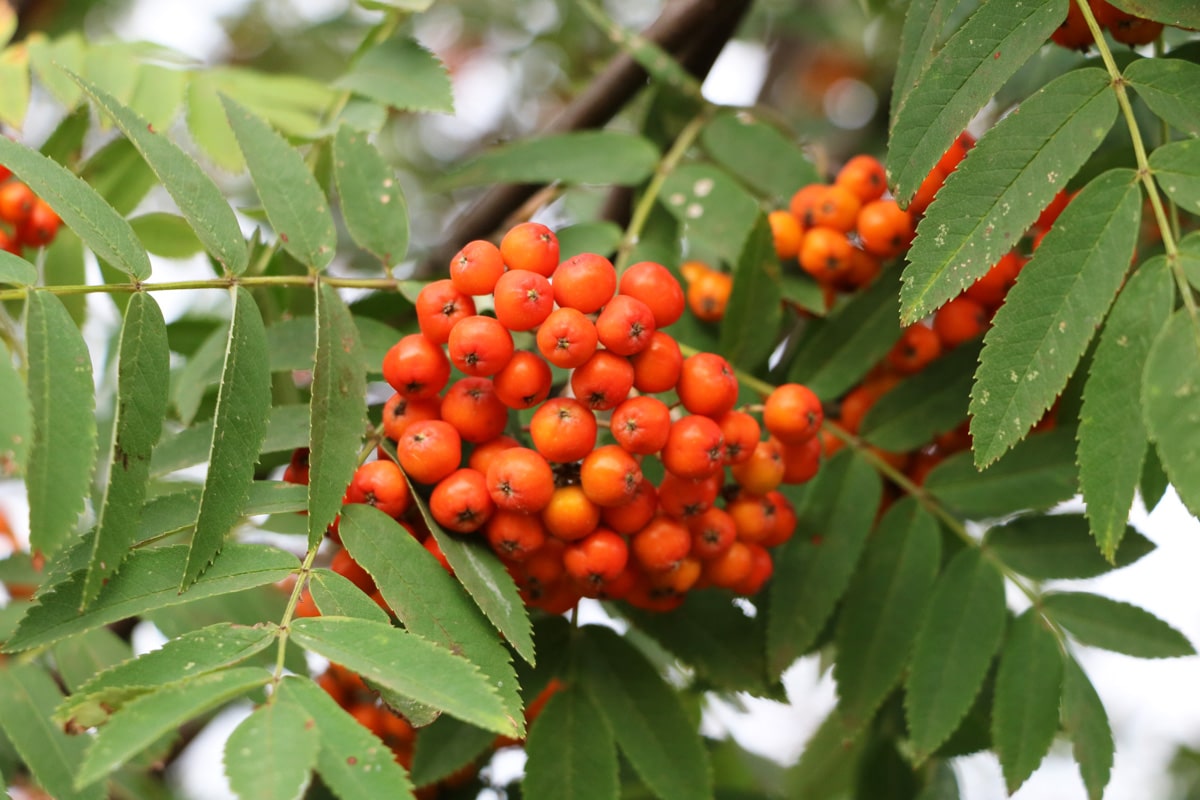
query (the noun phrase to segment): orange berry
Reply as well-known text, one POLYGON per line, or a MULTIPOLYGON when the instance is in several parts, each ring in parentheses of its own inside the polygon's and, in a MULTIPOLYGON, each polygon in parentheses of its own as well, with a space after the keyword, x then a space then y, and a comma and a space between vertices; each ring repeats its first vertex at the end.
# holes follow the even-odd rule
POLYGON ((516 225, 507 232, 500 243, 499 249, 504 262, 512 270, 521 269, 533 271, 547 278, 551 277, 559 263, 559 245, 556 235, 547 227, 539 223, 527 222, 516 225))
POLYGON ((468 459, 468 466, 486 475, 489 466, 496 455, 503 450, 520 446, 519 442, 511 437, 503 435, 475 446, 468 459))
POLYGON ((552 470, 544 457, 537 452, 523 447, 505 449, 496 455, 487 471, 487 485, 497 508, 531 514, 541 511, 550 501, 554 490, 554 478, 552 470))
POLYGON ((946 180, 947 172, 935 166, 921 183, 917 191, 907 207, 907 211, 914 216, 922 215, 935 198, 937 193, 946 180))
POLYGON ((672 424, 666 444, 660 455, 665 468, 681 478, 696 479, 708 477, 721 469, 724 461, 724 439, 720 427, 710 418, 698 415, 684 416, 672 424))
POLYGON ((429 504, 430 513, 443 528, 458 533, 468 533, 476 531, 486 523, 495 510, 495 505, 489 493, 485 476, 474 469, 464 468, 455 471, 438 483, 431 494, 429 504))
POLYGON ((15 226, 24 222, 32 212, 38 199, 35 193, 27 185, 20 181, 11 181, 0 186, 0 219, 15 226))
POLYGON ((784 466, 783 484, 802 484, 813 478, 819 470, 822 452, 822 443, 820 437, 812 437, 804 442, 792 445, 782 444, 782 451, 784 466))
POLYGON ((396 464, 389 460, 380 460, 363 464, 357 468, 344 494, 344 503, 372 505, 392 517, 397 519, 406 512, 411 502, 411 493, 404 474, 396 464))
POLYGON ((717 322, 723 318, 732 289, 732 276, 714 269, 700 275, 689 284, 686 296, 688 306, 697 318, 705 322, 717 322))
POLYGON ((835 177, 835 185, 851 191, 862 203, 868 203, 881 197, 887 188, 886 170, 879 160, 869 155, 857 155, 848 160, 835 177))
POLYGON ((562 369, 572 369, 580 366, 592 357, 597 348, 598 336, 595 326, 581 311, 571 308, 560 308, 552 312, 539 328, 536 338, 539 351, 546 360, 562 369))
POLYGON ((658 516, 630 539, 630 548, 636 562, 643 568, 649 571, 663 571, 671 569, 689 554, 691 550, 692 537, 687 528, 682 524, 666 516, 658 516))
POLYGON ((571 378, 572 391, 578 399, 590 408, 599 411, 612 409, 626 398, 633 385, 634 375, 634 368, 628 359, 614 354, 607 350, 597 350, 589 360, 574 371, 571 378))
POLYGON ((584 458, 580 470, 580 483, 587 498, 598 506, 609 507, 625 505, 633 500, 643 477, 640 465, 634 457, 617 445, 605 445, 594 450, 584 458))
POLYGON ((640 392, 652 394, 671 390, 676 386, 682 369, 683 357, 677 341, 670 335, 661 330, 656 330, 651 337, 649 345, 645 349, 631 357, 630 361, 634 368, 634 387, 640 392))
POLYGON ((1013 250, 1004 256, 983 275, 964 291, 964 295, 988 309, 996 309, 1003 303, 1009 290, 1015 282, 1025 262, 1024 258, 1013 250))
POLYGON ((739 411, 731 411, 716 419, 725 439, 725 463, 731 465, 743 462, 751 457, 761 437, 761 427, 756 419, 749 414, 739 411))
POLYGON ((723 475, 719 472, 706 478, 696 479, 685 479, 668 472, 662 479, 658 488, 658 498, 659 508, 668 515, 677 519, 686 520, 699 515, 712 507, 720 493, 723 475))
POLYGON ((813 193, 813 204, 801 219, 806 229, 810 230, 817 227, 827 228, 844 234, 853 230, 862 201, 856 194, 841 185, 823 186, 821 193, 813 193))
POLYGON ((493 244, 485 240, 475 240, 464 246, 451 260, 449 268, 450 279, 457 290, 467 295, 484 295, 491 294, 499 278, 504 274, 505 266, 499 249, 493 244))
POLYGON ((670 411, 664 402, 652 397, 640 396, 627 399, 614 408, 610 421, 610 428, 614 438, 620 446, 628 452, 637 455, 646 455, 657 453, 665 445, 671 424, 670 411))
POLYGON ((729 549, 737 540, 736 524, 731 515, 724 509, 712 507, 688 520, 688 528, 692 536, 691 553, 703 560, 715 559, 729 549))
POLYGON ((784 444, 799 444, 813 437, 819 429, 824 417, 820 399, 809 389, 801 384, 789 383, 777 387, 766 399, 763 412, 763 424, 771 434, 784 444))
POLYGON ((439 418, 441 402, 437 397, 421 398, 406 397, 396 392, 384 405, 382 413, 382 421, 385 435, 394 441, 398 440, 411 423, 420 420, 439 418))
POLYGON ((573 308, 585 314, 589 314, 600 310, 613 298, 617 287, 617 275, 612 263, 605 257, 590 253, 584 253, 572 257, 558 266, 554 274, 553 289, 554 300, 560 307, 573 308))
POLYGON ((548 279, 542 275, 528 270, 510 270, 501 276, 496 283, 494 291, 494 306, 497 319, 503 326, 511 331, 521 331, 530 330, 542 324, 552 311, 554 303, 554 292, 548 279))
POLYGON ((451 331, 448 340, 448 354, 455 367, 465 374, 478 377, 487 377, 495 374, 505 367, 515 351, 511 333, 495 318, 475 314, 460 320, 451 331))
POLYGON ((601 520, 603 525, 621 534, 630 535, 641 529, 656 513, 658 506, 658 494, 654 485, 644 476, 635 489, 632 499, 626 505, 601 507, 601 520))
POLYGON ((544 547, 546 540, 546 530, 539 515, 522 513, 501 509, 497 509, 484 526, 484 533, 493 551, 508 561, 520 563, 525 562, 544 547))
POLYGON ((685 298, 683 289, 673 274, 663 265, 653 262, 638 262, 628 267, 621 276, 618 290, 620 294, 634 298, 642 302, 651 310, 656 328, 665 328, 681 318, 685 305, 685 298))
POLYGON ((458 289, 451 280, 438 280, 425 285, 418 294, 415 306, 420 330, 433 344, 446 344, 452 329, 461 319, 476 314, 476 308, 472 298, 458 289))
POLYGON ((601 518, 601 507, 590 501, 581 486, 571 485, 558 488, 554 491, 550 503, 541 511, 541 519, 548 532, 559 539, 569 542, 584 538, 599 526, 601 518))
POLYGON ((612 531, 601 528, 579 541, 567 547, 563 555, 563 562, 567 573, 573 578, 580 582, 597 588, 608 581, 616 578, 625 568, 629 555, 628 546, 621 536, 612 531))
POLYGON ((594 413, 577 399, 560 397, 548 400, 535 411, 530 421, 530 433, 536 450, 548 461, 559 463, 568 463, 581 460, 593 450, 597 435, 597 424, 594 413))
POLYGON ((851 269, 854 256, 854 247, 842 232, 827 227, 815 227, 806 232, 799 253, 799 262, 802 269, 819 281, 830 282, 845 274, 851 269))
POLYGON ((732 477, 742 488, 752 494, 763 495, 773 490, 783 481, 785 470, 781 444, 774 438, 760 441, 748 459, 731 467, 732 477))
POLYGON ((382 367, 383 376, 397 393, 413 398, 432 398, 442 391, 449 378, 450 364, 441 348, 421 334, 409 334, 392 346, 384 356, 382 367))
POLYGON ((941 342, 936 333, 929 327, 920 323, 907 326, 899 339, 889 352, 886 358, 888 365, 902 374, 912 374, 918 372, 941 354, 941 342))
POLYGON ((769 213, 767 217, 772 234, 774 247, 778 258, 784 260, 795 259, 798 253, 803 235, 803 229, 796 217, 786 210, 777 210, 769 213))
POLYGON ((486 378, 466 377, 455 382, 447 391, 441 403, 440 418, 454 426, 464 441, 481 444, 503 434, 508 418, 508 408, 496 394, 492 380, 486 378))
POLYGON ((857 230, 863 246, 867 252, 885 259, 894 258, 907 250, 912 241, 915 230, 910 212, 899 208, 894 199, 872 201, 863 206, 857 218, 857 230))
POLYGON ((684 360, 676 391, 683 406, 691 413, 717 418, 732 410, 738 400, 738 382, 733 369, 726 359, 713 353, 699 353, 684 360))
POLYGON ((506 407, 514 409, 525 409, 534 407, 546 399, 551 389, 553 378, 551 369, 541 357, 529 351, 521 350, 515 352, 511 360, 493 379, 495 394, 506 407))
POLYGON ((631 356, 642 351, 649 346, 651 338, 656 329, 654 315, 649 306, 632 296, 622 294, 612 298, 597 318, 595 325, 600 343, 609 350, 621 356, 631 356))
POLYGON ((456 428, 449 423, 441 420, 422 420, 411 424, 397 443, 396 450, 400 465, 409 478, 416 482, 430 485, 435 484, 457 469, 461 461, 461 437, 456 428))
POLYGON ((981 335, 989 325, 989 314, 982 305, 965 296, 959 296, 946 303, 934 315, 933 328, 945 349, 951 349, 981 335))

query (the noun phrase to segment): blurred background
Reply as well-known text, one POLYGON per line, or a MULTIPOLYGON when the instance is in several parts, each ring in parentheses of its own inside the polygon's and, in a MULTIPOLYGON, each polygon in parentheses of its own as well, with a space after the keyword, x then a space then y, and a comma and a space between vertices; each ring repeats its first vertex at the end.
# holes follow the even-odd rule
MULTIPOLYGON (((400 175, 411 217, 412 241, 409 259, 395 268, 398 277, 420 277, 438 266, 441 249, 466 241, 464 219, 488 197, 487 187, 449 189, 439 179, 449 167, 480 149, 547 129, 615 53, 611 41, 569 0, 441 0, 414 22, 417 38, 445 62, 454 84, 454 114, 397 115, 385 123, 377 139, 400 175)), ((883 156, 891 79, 904 3, 760 0, 716 40, 703 90, 708 99, 721 104, 760 107, 790 129, 825 175, 855 152, 883 156)), ((9 0, 19 14, 18 39, 40 31, 51 37, 82 29, 88 40, 146 41, 170 49, 157 56, 176 64, 244 66, 267 72, 295 72, 319 81, 335 79, 379 13, 342 0, 9 0)), ((1116 763, 1107 799, 1200 798, 1200 663, 1195 659, 1147 661, 1081 647, 1080 659, 1106 704, 1117 742, 1116 763)), ((1131 522, 1159 548, 1132 567, 1075 586, 1141 605, 1200 643, 1200 612, 1194 575, 1200 560, 1200 525, 1170 492, 1151 514, 1138 504, 1131 522)), ((715 701, 705 710, 707 733, 732 735, 746 748, 782 763, 792 763, 836 700, 827 663, 814 656, 802 660, 785 675, 789 704, 742 697, 737 704, 715 701)), ((229 798, 219 761, 223 738, 249 708, 220 715, 172 768, 176 792, 184 798, 229 798)), ((978 134, 1017 99, 1085 56, 1046 46, 971 126, 978 134)), ((1038 772, 1013 796, 1021 800, 1072 800, 1087 797, 1066 743, 1059 743, 1038 772)), ((623 205, 605 189, 573 187, 538 212, 538 219, 554 225, 607 215, 620 223, 623 205)), ((991 755, 974 755, 954 762, 966 800, 990 800, 1005 796, 998 762, 991 755)), ((3 131, 37 146, 64 116, 61 105, 36 86, 24 129, 3 131)), ((607 0, 605 10, 626 29, 643 30, 671 9, 655 0, 607 0)), ((109 299, 98 294, 89 299, 89 336, 105 340, 119 318, 109 299)), ((210 276, 205 259, 173 261, 154 259, 155 278, 169 280, 210 276)), ((26 513, 19 483, 0 480, 0 503, 21 536, 26 513)), ((193 299, 169 293, 160 298, 168 321, 198 310, 193 299)), ((611 123, 617 128, 637 128, 643 109, 637 97, 611 123)), ((232 193, 249 189, 247 181, 209 164, 232 193)), ((510 751, 492 768, 512 775, 522 764, 510 751)), ((149 648, 162 637, 146 623, 134 643, 149 648)), ((334 268, 347 274, 373 266, 341 260, 334 268)), ((165 195, 153 191, 142 203, 148 210, 162 207, 165 195)), ((602 619, 600 606, 592 606, 588 617, 602 619)), ((1009 602, 1018 611, 1024 598, 1013 595, 1009 602)))

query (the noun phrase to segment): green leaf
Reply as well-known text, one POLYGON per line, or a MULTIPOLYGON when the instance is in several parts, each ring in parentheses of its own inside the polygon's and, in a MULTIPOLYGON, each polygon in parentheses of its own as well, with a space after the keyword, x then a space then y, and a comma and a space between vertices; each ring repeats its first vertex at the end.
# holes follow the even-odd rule
POLYGON ((419 702, 439 708, 455 717, 505 735, 519 735, 517 722, 509 715, 487 676, 468 660, 413 633, 381 623, 344 617, 319 617, 294 620, 291 627, 293 639, 304 648, 357 672, 367 679, 419 702))
POLYGON ((1200 110, 1194 102, 1194 88, 1200 80, 1200 65, 1182 59, 1168 58, 1148 58, 1134 60, 1124 71, 1123 76, 1139 97, 1145 101, 1152 111, 1173 127, 1192 137, 1200 136, 1200 110))
MULTIPOLYGON (((1065 17, 1066 0, 1035 0, 1017 5, 984 2, 921 70, 916 58, 924 60, 927 49, 912 53, 903 73, 898 71, 895 85, 900 89, 888 146, 889 178, 898 200, 909 201, 923 180, 972 118, 1043 45, 1065 17)), ((930 49, 944 24, 935 13, 930 19, 918 42, 930 49)), ((912 29, 906 23, 905 34, 912 29)))
POLYGON ((837 798, 852 798, 857 778, 857 772, 866 742, 866 736, 847 741, 845 729, 835 709, 825 719, 810 738, 796 763, 789 768, 785 779, 787 790, 784 796, 796 798, 822 797, 837 798))
MULTIPOLYGON (((43 282, 46 286, 63 285, 79 285, 87 282, 85 255, 84 247, 78 236, 69 228, 60 228, 53 242, 43 250, 44 258, 42 265, 43 282)), ((77 325, 82 325, 87 317, 87 298, 83 295, 63 295, 58 298, 66 308, 77 325)), ((122 295, 112 295, 122 299, 113 301, 119 305, 124 301, 122 295)))
POLYGON ((99 258, 120 269, 138 280, 144 280, 150 276, 151 268, 148 258, 128 222, 117 213, 91 186, 62 166, 37 152, 4 137, 0 137, 0 163, 5 165, 41 197, 99 258))
POLYGON ((92 552, 83 591, 81 611, 96 598, 103 584, 118 570, 138 532, 149 479, 150 459, 159 438, 167 407, 169 375, 169 353, 165 321, 157 304, 149 294, 139 291, 130 298, 119 339, 118 382, 108 481, 98 517, 92 552))
POLYGON ((1081 643, 1141 658, 1163 658, 1193 655, 1196 651, 1183 634, 1151 613, 1133 605, 1090 593, 1072 592, 1068 593, 1049 593, 1042 597, 1043 612, 1081 643))
POLYGON ((317 335, 310 418, 309 547, 315 547, 322 539, 326 529, 341 509, 342 499, 358 465, 358 454, 366 425, 366 366, 358 333, 350 313, 334 287, 321 282, 316 297, 317 335))
POLYGON ((222 622, 189 633, 165 643, 162 647, 95 673, 55 710, 54 718, 63 724, 73 720, 81 727, 91 727, 100 724, 126 703, 157 688, 177 681, 188 680, 237 664, 264 650, 276 640, 278 631, 275 626, 249 627, 222 622))
POLYGON ((0 341, 0 477, 10 477, 18 473, 24 468, 30 447, 32 422, 30 400, 25 384, 17 370, 6 344, 0 341))
POLYGON ((531 665, 537 663, 530 619, 512 576, 492 550, 477 541, 468 541, 445 532, 427 512, 423 499, 413 496, 420 505, 432 534, 451 567, 455 576, 478 606, 510 645, 531 665))
POLYGON ((98 785, 81 791, 74 788, 71 778, 83 756, 87 739, 70 736, 50 722, 50 712, 61 699, 61 693, 53 678, 40 667, 32 664, 8 664, 0 672, 0 726, 38 782, 57 800, 96 799, 104 797, 104 786, 98 785))
POLYGON ((622 614, 632 620, 636 625, 717 689, 746 692, 759 696, 771 696, 775 691, 768 678, 765 657, 765 620, 762 614, 751 619, 725 594, 720 592, 688 591, 680 607, 668 613, 657 613, 630 608, 622 610, 622 614))
POLYGON ((1200 27, 1200 10, 1186 0, 1116 0, 1112 3, 1119 8, 1142 18, 1156 20, 1168 25, 1179 27, 1195 28, 1200 27))
POLYGON ((317 755, 316 769, 322 780, 342 798, 412 798, 412 788, 408 776, 395 759, 391 750, 312 681, 304 677, 288 676, 283 679, 278 689, 280 700, 300 704, 314 720, 319 734, 320 748, 317 755))
POLYGON ((682 165, 669 174, 663 184, 661 194, 662 205, 686 228, 686 237, 716 254, 729 264, 737 264, 744 250, 746 241, 759 221, 761 211, 756 200, 725 170, 711 165, 696 163, 682 165))
POLYGON ((744 246, 733 275, 733 286, 722 324, 718 351, 731 362, 749 368, 765 364, 780 337, 780 327, 783 319, 780 263, 775 252, 771 230, 765 216, 760 215, 744 246))
POLYGON ((1150 446, 1146 450, 1145 462, 1140 480, 1137 488, 1141 495, 1146 509, 1148 513, 1152 512, 1161 501, 1169 485, 1169 481, 1164 472, 1154 447, 1150 446))
POLYGON ((1142 376, 1154 335, 1161 330, 1173 306, 1174 284, 1163 257, 1143 263, 1128 281, 1113 306, 1092 359, 1085 388, 1077 433, 1080 489, 1085 501, 1085 510, 1095 541, 1107 559, 1112 559, 1126 529, 1126 522, 1142 472, 1142 466, 1147 450, 1147 432, 1142 420, 1141 395, 1142 376))
POLYGON ((706 125, 701 135, 702 146, 715 161, 759 193, 783 206, 799 188, 819 180, 816 168, 804 155, 799 142, 790 138, 774 126, 756 119, 752 111, 730 111, 719 114, 706 125))
MULTIPOLYGON (((912 322, 930 313, 978 279, 1017 243, 1040 213, 1098 146, 1116 118, 1117 106, 1106 72, 1090 67, 1066 73, 1041 89, 987 133, 950 177, 920 223, 908 259, 901 295, 901 311, 904 322, 912 322)), ((1009 15, 1011 10, 995 5, 995 13, 1009 15)))
POLYGON ((75 780, 76 786, 85 787, 98 781, 165 735, 191 720, 265 684, 270 680, 270 673, 261 668, 248 667, 230 669, 176 682, 137 699, 122 708, 102 727, 85 754, 75 780))
POLYGON ((514 183, 537 183, 596 184, 630 186, 639 184, 651 175, 659 159, 659 153, 653 143, 643 137, 616 131, 597 130, 574 132, 520 140, 486 151, 446 177, 446 184, 453 186, 509 182, 514 183))
POLYGON ((33 434, 26 472, 26 484, 30 510, 30 543, 32 549, 50 556, 68 541, 74 532, 96 461, 97 428, 93 412, 95 402, 91 358, 81 334, 60 300, 49 292, 35 291, 28 294, 26 323, 29 401, 32 412, 33 434))
POLYGON ((814 323, 797 348, 789 373, 789 381, 803 383, 824 400, 832 400, 857 383, 892 347, 902 333, 895 311, 900 269, 885 270, 865 291, 857 293, 840 309, 825 319, 814 323))
POLYGON ((128 104, 131 109, 156 129, 165 129, 175 120, 183 100, 191 74, 182 70, 143 63, 138 68, 137 81, 128 104))
POLYGON ((354 504, 344 509, 339 526, 339 533, 345 546, 361 566, 371 575, 387 604, 407 629, 451 650, 462 653, 488 676, 496 687, 511 719, 521 719, 521 704, 516 677, 508 653, 499 642, 495 630, 459 582, 449 575, 422 545, 389 516, 368 505, 354 504))
POLYGON ((951 762, 944 760, 937 762, 932 775, 925 787, 915 800, 960 800, 960 791, 956 775, 951 762))
POLYGON ((387 613, 350 580, 328 569, 318 569, 314 571, 308 587, 318 608, 323 616, 343 616, 354 617, 382 623, 390 623, 387 613))
POLYGON ((233 790, 242 800, 294 800, 303 796, 311 778, 311 771, 316 764, 320 743, 319 731, 312 716, 299 702, 285 695, 260 706, 237 726, 226 741, 224 752, 225 770, 233 790))
POLYGON ((28 52, 27 48, 18 45, 8 47, 0 52, 0 121, 18 129, 22 127, 30 99, 31 84, 28 52))
POLYGON ((333 165, 343 217, 348 231, 357 244, 380 259, 385 267, 393 266, 404 259, 408 249, 409 223, 406 202, 394 172, 364 134, 342 124, 333 142, 333 165))
POLYGON ((644 656, 623 638, 608 628, 589 625, 581 627, 577 665, 580 683, 607 724, 622 752, 649 789, 662 800, 689 800, 712 795, 712 781, 709 764, 700 737, 679 696, 662 678, 644 656))
MULTIPOLYGON (((283 372, 295 370, 312 370, 314 356, 314 343, 316 339, 315 319, 310 316, 297 316, 275 322, 267 330, 268 343, 272 372, 283 372)), ((381 374, 383 357, 396 341, 397 334, 394 328, 380 321, 366 317, 358 316, 353 319, 369 370, 374 374, 381 374)), ((219 370, 212 370, 211 381, 215 383, 219 377, 219 370)), ((204 380, 209 380, 207 372, 204 380)))
POLYGON ((565 260, 582 253, 593 253, 608 256, 615 252, 620 242, 623 232, 621 228, 614 223, 607 221, 585 222, 567 226, 556 231, 560 250, 560 259, 565 260))
POLYGON ((1158 184, 1170 199, 1192 214, 1200 213, 1200 140, 1190 139, 1160 146, 1150 154, 1149 161, 1151 169, 1158 184))
POLYGON ((913 0, 906 11, 900 38, 899 50, 892 87, 892 96, 889 114, 889 131, 893 128, 899 108, 938 51, 938 45, 947 27, 947 23, 959 4, 950 0, 913 0))
POLYGON ((422 728, 414 746, 411 777, 416 786, 426 786, 448 777, 463 767, 476 761, 480 756, 493 751, 496 740, 495 733, 460 721, 444 714, 431 724, 422 728))
POLYGON ((909 658, 940 563, 941 535, 936 522, 914 499, 909 498, 892 506, 880 522, 868 545, 863 561, 850 586, 839 617, 835 640, 838 656, 833 668, 839 699, 839 715, 851 734, 869 724, 876 711, 899 681, 909 658))
POLYGON ((1083 515, 1064 514, 1043 516, 1035 515, 1020 517, 1005 525, 990 529, 985 536, 983 545, 1010 568, 1035 580, 1076 579, 1095 577, 1117 568, 1128 566, 1154 550, 1155 545, 1129 525, 1123 533, 1120 550, 1114 552, 1114 560, 1109 562, 1100 554, 1089 532, 1087 521, 1083 515))
POLYGON ((768 589, 770 608, 767 625, 767 657, 769 674, 777 677, 815 642, 849 583, 874 521, 882 490, 880 479, 872 466, 849 451, 844 451, 825 463, 811 485, 806 504, 800 509, 796 535, 776 550, 774 577, 768 589))
POLYGON ((451 83, 445 67, 438 58, 415 41, 408 38, 393 38, 376 45, 362 55, 348 72, 334 82, 333 86, 338 89, 345 89, 401 110, 453 113, 454 105, 451 83))
POLYGON ((938 435, 954 429, 967 417, 970 390, 982 343, 974 341, 959 346, 935 360, 920 372, 903 380, 879 399, 870 409, 860 424, 859 435, 872 444, 891 452, 904 452, 920 448, 938 435))
POLYGON ((76 76, 75 80, 102 110, 107 113, 136 148, 180 209, 207 250, 233 274, 242 274, 248 263, 247 248, 236 218, 220 189, 195 161, 162 133, 155 131, 152 124, 99 88, 76 76))
POLYGON ((38 280, 38 275, 36 267, 24 259, 7 251, 0 251, 0 283, 9 284, 15 286, 34 286, 38 280))
POLYGON ((302 264, 319 270, 328 266, 336 251, 336 232, 331 212, 318 184, 298 151, 294 149, 264 121, 228 97, 222 99, 228 119, 244 156, 253 182, 269 221, 280 238, 283 248, 302 264))
POLYGON ((207 72, 201 72, 194 75, 188 84, 186 122, 190 135, 199 147, 215 165, 231 173, 241 172, 245 165, 238 143, 224 111, 214 75, 207 72))
POLYGON ((126 561, 121 571, 105 585, 87 613, 78 614, 84 577, 82 569, 38 598, 39 604, 29 609, 14 635, 4 646, 4 652, 15 652, 59 641, 70 636, 155 609, 239 591, 284 579, 299 567, 296 557, 276 548, 259 545, 231 544, 211 569, 184 594, 178 593, 178 577, 187 561, 188 549, 186 545, 137 550, 126 561))
POLYGON ((951 508, 970 519, 999 516, 1023 509, 1044 509, 1073 496, 1076 490, 1073 437, 1070 430, 1060 429, 1030 437, 981 474, 975 469, 970 451, 963 451, 947 458, 930 472, 924 484, 925 489, 951 508))
POLYGON ((971 431, 976 464, 982 467, 996 460, 1033 427, 1062 391, 1121 286, 1134 252, 1141 219, 1141 191, 1133 170, 1110 170, 1088 184, 1062 212, 1011 290, 986 335, 971 399, 971 431))
POLYGON ((328 134, 324 119, 326 111, 333 105, 338 93, 326 83, 289 72, 267 73, 241 67, 212 69, 208 74, 213 77, 217 93, 230 99, 259 115, 286 136, 309 139, 320 138, 328 134))
POLYGON ((1058 728, 1060 698, 1062 693, 1064 656, 1054 635, 1036 612, 1030 610, 1021 615, 1012 625, 1001 652, 996 681, 992 717, 992 737, 1002 768, 1009 794, 1015 792, 1035 770, 1049 750, 1058 728))
POLYGON ((1003 579, 999 571, 975 547, 966 547, 952 559, 936 583, 915 644, 912 661, 905 685, 905 709, 916 761, 922 761, 950 736, 971 706, 982 685, 992 659, 1003 640, 1006 610, 1003 579))
POLYGON ((139 240, 150 254, 170 259, 185 259, 203 251, 203 246, 189 224, 184 218, 174 214, 162 212, 151 212, 131 218, 129 222, 139 240))
POLYGON ((60 642, 54 647, 54 659, 63 683, 69 691, 75 692, 96 674, 133 657, 131 644, 107 628, 99 628, 60 642))
POLYGON ((1075 660, 1068 656, 1064 666, 1062 706, 1061 710, 1063 727, 1072 741, 1073 753, 1088 793, 1089 800, 1100 800, 1109 781, 1114 759, 1114 742, 1105 709, 1091 682, 1075 660))
POLYGON ((552 696, 531 728, 526 746, 528 760, 521 786, 523 796, 534 798, 561 798, 565 800, 615 800, 619 795, 618 764, 616 744, 612 732, 585 692, 573 686, 552 696))
MULTIPOLYGON (((155 450, 151 463, 151 473, 153 477, 162 477, 172 472, 208 461, 213 439, 213 420, 206 420, 163 440, 155 450)), ((276 406, 271 409, 267 422, 267 433, 260 450, 262 454, 289 451, 308 444, 309 435, 308 426, 309 408, 307 404, 276 406)))
POLYGON ((1171 483, 1191 513, 1200 515, 1200 427, 1194 423, 1200 416, 1200 329, 1189 316, 1185 308, 1173 313, 1155 337, 1146 360, 1141 396, 1144 422, 1171 483))
POLYGON ((50 40, 41 35, 31 36, 28 42, 30 62, 32 68, 41 82, 50 93, 69 110, 79 103, 82 93, 78 86, 70 79, 69 72, 80 72, 84 63, 85 44, 80 33, 72 33, 54 40, 50 40))
MULTIPOLYGON (((83 69, 79 75, 68 72, 68 76, 78 83, 80 75, 102 88, 123 103, 128 103, 131 98, 138 78, 139 58, 134 51, 134 46, 125 42, 108 42, 97 44, 90 44, 85 51, 83 69)), ((102 121, 103 128, 107 129, 107 121, 102 121)), ((83 86, 86 94, 88 86, 83 86)))
POLYGON ((433 4, 434 0, 358 0, 359 5, 365 8, 382 10, 399 9, 404 11, 417 12, 425 11, 433 4))
POLYGON ((181 590, 186 589, 206 570, 220 552, 229 531, 242 515, 256 460, 264 440, 271 399, 267 347, 262 319, 251 293, 239 286, 233 293, 233 319, 228 336, 221 382, 216 405, 208 471, 187 566, 182 575, 181 590))
MULTIPOLYGON (((113 139, 90 157, 83 165, 79 176, 87 183, 122 217, 127 216, 144 200, 149 192, 158 182, 153 172, 134 146, 127 139, 120 137, 113 139)), ((108 281, 115 282, 121 278, 116 269, 110 269, 112 276, 108 281)))

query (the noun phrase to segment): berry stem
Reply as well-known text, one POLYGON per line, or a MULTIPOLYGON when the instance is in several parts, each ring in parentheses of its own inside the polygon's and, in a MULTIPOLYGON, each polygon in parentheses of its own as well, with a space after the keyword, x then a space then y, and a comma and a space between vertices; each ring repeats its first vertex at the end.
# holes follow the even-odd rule
POLYGON ((668 151, 659 162, 655 172, 642 195, 639 199, 618 248, 615 263, 616 271, 621 274, 628 265, 633 249, 638 242, 647 221, 661 193, 665 181, 678 165, 697 138, 715 111, 715 106, 706 103, 698 114, 685 126, 668 151))
POLYGON ((1191 321, 1198 346, 1200 346, 1200 315, 1181 261, 1173 229, 1168 218, 1163 201, 1153 177, 1145 145, 1126 88, 1126 82, 1116 64, 1099 24, 1086 0, 1075 0, 1089 28, 1095 44, 1111 80, 1112 87, 1126 122, 1136 159, 1138 176, 1150 202, 1163 243, 1167 259, 1182 296, 1183 302, 1191 321))
MULTIPOLYGON (((272 679, 272 686, 277 688, 283 676, 286 653, 286 648, 290 633, 290 624, 293 619, 301 595, 308 583, 320 542, 309 548, 297 574, 297 579, 278 628, 278 646, 276 662, 272 679)), ((272 692, 270 700, 276 694, 272 692)))

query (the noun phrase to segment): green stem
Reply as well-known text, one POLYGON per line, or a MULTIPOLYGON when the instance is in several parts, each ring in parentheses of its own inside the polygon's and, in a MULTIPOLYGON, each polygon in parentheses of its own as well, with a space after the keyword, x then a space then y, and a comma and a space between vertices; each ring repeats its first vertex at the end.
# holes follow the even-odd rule
MULTIPOLYGON (((312 574, 312 568, 320 543, 309 548, 297 575, 297 579, 279 625, 277 657, 272 679, 272 685, 276 688, 282 679, 286 655, 286 648, 290 633, 290 625, 294 617, 299 600, 312 574)), ((273 691, 271 698, 275 696, 273 691)))
MULTIPOLYGON (((234 286, 243 286, 249 288, 267 286, 298 287, 314 287, 318 278, 313 275, 278 275, 274 276, 256 276, 228 277, 174 282, 144 283, 140 282, 92 285, 62 285, 39 287, 25 287, 0 291, 0 301, 22 299, 32 290, 44 291, 56 295, 75 295, 99 293, 117 294, 143 292, 218 289, 228 289, 234 286)), ((320 281, 333 287, 387 290, 398 290, 402 281, 392 278, 348 278, 321 276, 320 281)))
POLYGON ((1126 83, 1117 66, 1099 25, 1086 0, 1075 0, 1091 32, 1095 44, 1111 80, 1111 84, 1129 131, 1138 168, 1138 176, 1149 199, 1171 269, 1182 296, 1184 305, 1191 320, 1198 345, 1200 345, 1200 315, 1181 261, 1173 229, 1168 218, 1164 204, 1153 177, 1145 145, 1126 88, 1126 83))
POLYGON ((711 118, 715 110, 714 106, 706 104, 698 114, 686 125, 668 151, 660 161, 645 191, 639 199, 618 248, 615 263, 618 273, 623 272, 640 237, 666 180, 675 169, 698 137, 703 128, 711 118))

